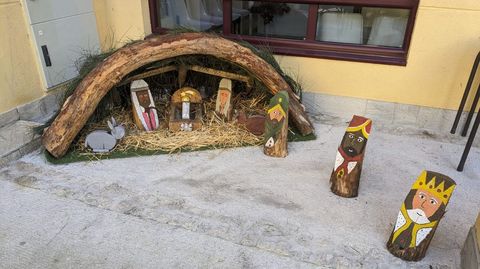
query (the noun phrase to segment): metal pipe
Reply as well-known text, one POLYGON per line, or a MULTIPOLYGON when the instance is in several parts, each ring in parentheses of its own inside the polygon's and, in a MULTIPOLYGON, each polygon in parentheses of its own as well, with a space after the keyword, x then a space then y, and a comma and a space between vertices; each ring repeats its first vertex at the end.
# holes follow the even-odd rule
POLYGON ((463 153, 461 159, 461 160, 457 168, 457 171, 463 171, 465 163, 474 140, 479 126, 480 124, 480 113, 478 113, 472 128, 472 130, 469 137, 463 153))
POLYGON ((469 112, 463 129, 461 135, 462 136, 464 137, 467 136, 468 130, 470 126, 471 121, 475 112, 478 102, 480 98, 480 85, 479 85, 473 101, 469 112))
MULTIPOLYGON (((477 55, 472 68, 466 87, 456 116, 451 131, 453 135, 456 131, 456 129, 460 120, 460 118, 466 103, 476 72, 477 69, 480 62, 480 51, 477 55)), ((466 129, 468 130, 468 126, 466 129)))

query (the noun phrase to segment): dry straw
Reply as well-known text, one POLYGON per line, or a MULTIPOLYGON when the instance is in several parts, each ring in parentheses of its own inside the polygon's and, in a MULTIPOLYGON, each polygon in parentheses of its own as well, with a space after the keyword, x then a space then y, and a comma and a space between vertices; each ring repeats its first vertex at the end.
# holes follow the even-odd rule
MULTIPOLYGON (((260 145, 263 139, 261 136, 257 136, 249 132, 244 125, 238 124, 235 120, 228 122, 221 118, 214 112, 215 108, 215 97, 204 103, 204 109, 203 126, 201 129, 189 132, 169 132, 165 120, 167 118, 165 106, 159 106, 161 126, 158 130, 151 132, 140 131, 134 123, 131 110, 117 109, 112 115, 118 123, 121 123, 126 126, 127 134, 115 147, 114 151, 127 152, 138 150, 162 151, 172 153, 184 150, 196 150, 206 148, 224 148, 255 145, 260 145)), ((266 106, 266 94, 262 94, 248 99, 241 98, 238 94, 232 101, 233 105, 235 109, 244 111, 247 115, 264 113, 266 106)), ((94 130, 103 129, 108 129, 106 124, 107 118, 100 122, 88 125, 82 131, 79 140, 74 144, 74 149, 84 155, 89 155, 93 154, 85 147, 85 138, 87 134, 94 130)))

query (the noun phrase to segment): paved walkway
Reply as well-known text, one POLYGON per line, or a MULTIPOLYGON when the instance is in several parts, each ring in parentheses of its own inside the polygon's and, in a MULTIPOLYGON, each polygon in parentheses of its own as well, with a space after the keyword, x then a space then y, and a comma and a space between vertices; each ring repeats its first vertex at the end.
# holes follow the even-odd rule
POLYGON ((2 268, 262 268, 430 268, 457 268, 460 250, 480 208, 480 150, 473 149, 464 173, 454 170, 464 146, 436 140, 426 135, 397 135, 373 130, 368 146, 358 199, 346 199, 335 196, 329 190, 329 176, 334 163, 336 149, 345 129, 344 125, 335 126, 316 124, 318 139, 314 141, 289 144, 290 155, 285 159, 267 158, 258 147, 198 152, 169 156, 165 155, 55 166, 48 164, 38 151, 0 170, 0 259, 2 268), (444 173, 457 180, 458 186, 424 260, 416 263, 406 263, 394 257, 386 250, 385 245, 401 205, 413 182, 423 169, 444 173))

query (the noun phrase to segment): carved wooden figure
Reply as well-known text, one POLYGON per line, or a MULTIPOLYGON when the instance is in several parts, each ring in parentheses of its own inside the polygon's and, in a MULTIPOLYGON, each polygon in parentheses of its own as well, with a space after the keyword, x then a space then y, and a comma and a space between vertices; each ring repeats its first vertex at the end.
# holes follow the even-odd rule
POLYGON ((174 132, 181 131, 190 131, 200 129, 202 126, 202 98, 200 92, 193 88, 189 87, 183 87, 175 92, 172 96, 170 106, 169 126, 169 130, 174 132))
POLYGON ((231 116, 232 109, 231 105, 232 85, 232 81, 229 79, 225 79, 225 78, 220 81, 218 93, 217 92, 216 106, 215 110, 217 114, 227 119, 228 120, 230 120, 231 116))
POLYGON ((267 113, 267 117, 265 122, 264 143, 264 153, 269 156, 276 157, 286 157, 288 153, 287 148, 288 122, 288 115, 289 99, 287 91, 280 91, 271 99, 268 108, 267 113))
POLYGON ((354 115, 349 125, 338 149, 334 168, 330 180, 332 192, 340 196, 349 198, 358 196, 359 184, 361 173, 365 150, 372 124, 371 120, 360 116, 354 115))
POLYGON ((158 115, 150 90, 147 83, 143 80, 134 80, 131 85, 131 92, 132 108, 135 122, 138 128, 147 131, 152 131, 158 128, 159 124, 158 115))
POLYGON ((456 185, 455 181, 448 177, 439 173, 424 170, 414 183, 401 208, 393 231, 387 243, 388 250, 394 255, 404 260, 411 261, 417 261, 423 258, 433 237, 440 220, 443 216, 447 205, 456 185))

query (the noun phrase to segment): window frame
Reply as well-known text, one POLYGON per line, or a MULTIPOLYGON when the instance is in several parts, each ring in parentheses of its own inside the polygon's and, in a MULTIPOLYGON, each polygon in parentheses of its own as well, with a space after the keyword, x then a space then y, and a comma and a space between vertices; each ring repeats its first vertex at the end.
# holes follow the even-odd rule
MULTIPOLYGON (((267 45, 275 54, 329 59, 371 63, 406 66, 411 41, 418 9, 419 0, 307 0, 260 0, 266 2, 309 4, 309 11, 307 21, 307 31, 305 40, 299 40, 279 38, 272 38, 233 34, 232 31, 232 4, 233 0, 223 0, 223 36, 227 38, 246 41, 258 45, 267 45), (403 45, 401 48, 367 46, 359 44, 346 44, 331 42, 320 41, 316 40, 318 13, 319 5, 335 5, 371 7, 384 8, 397 8, 408 9, 410 12, 405 33, 403 45)), ((158 22, 157 5, 157 0, 149 0, 151 26, 153 34, 163 34, 167 32, 167 29, 161 28, 158 22)))

